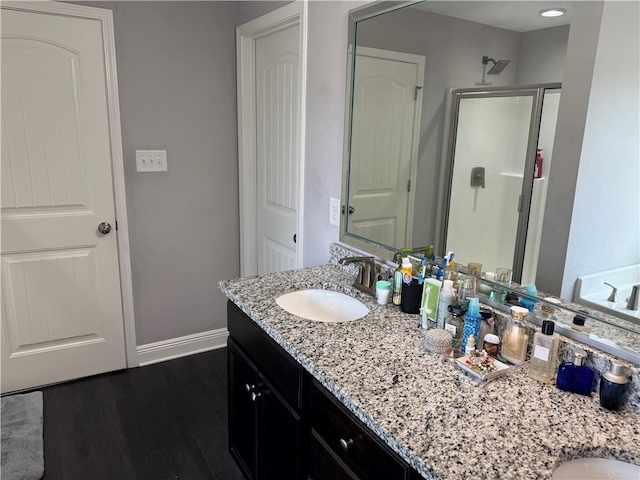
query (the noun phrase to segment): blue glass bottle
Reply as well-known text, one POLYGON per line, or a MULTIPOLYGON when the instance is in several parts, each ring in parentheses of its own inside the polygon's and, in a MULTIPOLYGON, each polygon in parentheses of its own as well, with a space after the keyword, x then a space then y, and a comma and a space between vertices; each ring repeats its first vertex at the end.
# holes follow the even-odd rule
POLYGON ((587 396, 591 396, 594 378, 595 375, 593 370, 582 364, 587 355, 586 351, 582 349, 575 349, 572 361, 563 363, 559 366, 558 371, 556 385, 561 390, 587 396))
POLYGON ((461 344, 462 353, 464 353, 464 349, 467 343, 468 336, 473 335, 477 342, 480 337, 480 328, 482 317, 480 314, 480 310, 479 299, 476 297, 470 297, 469 302, 468 309, 465 315, 464 320, 463 336, 461 344))

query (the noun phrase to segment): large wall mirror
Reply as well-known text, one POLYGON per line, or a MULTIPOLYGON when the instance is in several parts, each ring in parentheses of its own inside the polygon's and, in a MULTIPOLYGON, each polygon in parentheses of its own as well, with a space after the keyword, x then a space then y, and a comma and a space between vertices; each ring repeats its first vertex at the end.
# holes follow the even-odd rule
POLYGON ((625 302, 634 284, 640 284, 640 234, 639 11, 638 2, 461 1, 426 1, 414 2, 376 2, 352 11, 349 24, 347 122, 343 176, 341 242, 390 259, 402 247, 420 247, 433 242, 439 255, 453 250, 459 263, 480 262, 486 271, 508 266, 519 283, 535 283, 541 291, 594 308, 623 320, 621 329, 640 333, 640 310, 627 309, 625 302), (611 290, 604 282, 619 286, 618 303, 607 302, 611 290), (564 15, 543 17, 544 9, 558 8, 564 15))

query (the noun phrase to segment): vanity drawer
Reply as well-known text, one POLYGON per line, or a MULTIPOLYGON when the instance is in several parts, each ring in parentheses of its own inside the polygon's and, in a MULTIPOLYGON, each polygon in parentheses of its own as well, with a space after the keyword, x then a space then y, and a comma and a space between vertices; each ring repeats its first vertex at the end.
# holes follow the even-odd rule
POLYGON ((318 384, 314 382, 311 387, 310 398, 310 415, 312 428, 338 457, 362 480, 374 480, 382 478, 386 480, 403 480, 409 478, 409 467, 400 458, 379 440, 358 420, 340 404, 318 384))
POLYGON ((281 396, 293 407, 299 410, 302 408, 303 374, 303 368, 298 364, 258 326, 232 302, 228 300, 227 309, 228 329, 230 335, 252 361, 254 364, 258 365, 261 372, 276 389, 281 396))
POLYGON ((331 450, 322 439, 317 436, 317 433, 312 431, 311 438, 309 460, 310 458, 309 471, 309 476, 310 480, 359 480, 350 470, 331 450))

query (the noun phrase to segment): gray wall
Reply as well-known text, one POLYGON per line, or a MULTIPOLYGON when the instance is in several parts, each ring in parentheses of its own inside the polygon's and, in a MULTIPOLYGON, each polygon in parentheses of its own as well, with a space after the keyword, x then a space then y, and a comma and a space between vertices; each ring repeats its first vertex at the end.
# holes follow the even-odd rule
POLYGON ((544 83, 561 82, 566 58, 567 45, 570 27, 567 25, 525 32, 520 35, 520 46, 518 56, 519 60, 517 74, 517 85, 526 85, 544 83))
MULTIPOLYGON (((582 149, 588 105, 601 21, 603 2, 599 1, 574 2, 563 81, 563 89, 559 109, 553 153, 553 160, 549 176, 549 182, 537 272, 537 290, 560 296, 562 286, 578 171, 582 149)), ((595 257, 603 258, 602 252, 595 257)))
POLYGON ((329 256, 329 243, 339 241, 339 228, 329 224, 329 197, 341 198, 341 175, 343 151, 344 115, 346 79, 347 24, 347 12, 366 2, 338 1, 311 1, 309 5, 308 30, 308 50, 305 182, 304 267, 328 263, 329 256))
POLYGON ((241 25, 290 3, 292 1, 277 1, 259 0, 253 1, 249 0, 247 1, 236 1, 236 25, 241 25))
POLYGON ((598 44, 577 181, 561 296, 572 298, 576 277, 640 263, 640 120, 638 110, 640 103, 640 35, 639 31, 640 3, 607 1, 604 5, 601 28, 601 37, 598 44), (603 260, 594 260, 594 255, 603 260))
POLYGON ((137 341, 139 345, 226 326, 225 298, 217 289, 217 281, 239 276, 238 174, 235 81, 235 41, 236 5, 231 2, 85 2, 89 5, 113 10, 120 99, 126 187, 129 219, 137 341), (135 173, 135 149, 166 149, 168 154, 168 173, 135 173))

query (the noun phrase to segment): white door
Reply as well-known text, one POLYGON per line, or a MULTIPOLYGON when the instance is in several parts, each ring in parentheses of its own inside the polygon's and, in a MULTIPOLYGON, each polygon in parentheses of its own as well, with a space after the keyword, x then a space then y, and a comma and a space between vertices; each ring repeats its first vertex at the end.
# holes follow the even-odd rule
POLYGON ((389 246, 400 248, 411 244, 413 217, 411 187, 415 185, 415 169, 421 105, 419 101, 424 69, 424 57, 382 50, 358 47, 355 65, 351 151, 349 179, 349 210, 347 231, 389 246))
POLYGON ((114 207, 106 85, 106 71, 101 22, 84 18, 3 9, 1 23, 2 70, 1 101, 2 105, 1 198, 2 351, 1 382, 2 393, 119 369, 126 367, 114 207), (96 229, 101 222, 111 223, 112 233, 103 235, 96 229))
POLYGON ((257 39, 255 43, 256 53, 256 116, 257 203, 258 273, 262 274, 296 268, 296 242, 300 146, 298 141, 299 121, 299 24, 257 39))

